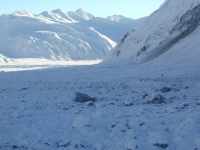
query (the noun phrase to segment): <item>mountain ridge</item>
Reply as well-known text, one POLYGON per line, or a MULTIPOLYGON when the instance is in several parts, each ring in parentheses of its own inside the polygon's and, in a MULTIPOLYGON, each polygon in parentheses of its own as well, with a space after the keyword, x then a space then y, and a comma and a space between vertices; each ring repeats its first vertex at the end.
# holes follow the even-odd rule
MULTIPOLYGON (((117 21, 104 18, 96 17, 89 13, 81 9, 65 13, 61 9, 57 9, 49 12, 47 11, 38 14, 34 14, 26 11, 18 11, 12 14, 4 15, 0 15, 0 22, 2 26, 0 30, 2 37, 0 40, 0 53, 8 57, 13 58, 36 58, 59 59, 71 60, 90 59, 101 59, 105 57, 121 38, 122 36, 134 26, 135 20, 128 18, 123 18, 126 22, 118 20, 117 21)), ((122 16, 120 17, 122 20, 122 16)))

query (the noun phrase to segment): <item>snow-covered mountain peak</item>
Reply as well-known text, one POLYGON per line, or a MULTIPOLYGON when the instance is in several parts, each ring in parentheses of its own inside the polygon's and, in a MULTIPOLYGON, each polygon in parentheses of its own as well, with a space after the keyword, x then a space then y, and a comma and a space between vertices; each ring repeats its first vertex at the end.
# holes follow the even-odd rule
POLYGON ((39 15, 46 16, 44 17, 49 17, 49 15, 50 15, 48 11, 44 11, 39 14, 39 15))
POLYGON ((77 15, 82 16, 85 20, 89 20, 94 18, 94 16, 90 13, 86 11, 81 8, 79 10, 78 8, 75 12, 77 15))
POLYGON ((44 17, 53 21, 67 23, 71 23, 75 22, 73 19, 68 16, 67 17, 67 13, 66 15, 61 9, 54 9, 56 10, 48 11, 44 11, 38 15, 44 17))
POLYGON ((121 15, 114 15, 112 16, 108 16, 107 19, 111 20, 109 21, 117 22, 121 21, 126 18, 127 17, 125 17, 121 15))
POLYGON ((25 10, 19 10, 21 11, 16 11, 11 15, 18 16, 29 17, 33 17, 34 16, 33 13, 30 12, 25 10))
POLYGON ((78 21, 87 20, 85 21, 93 19, 96 17, 94 16, 90 13, 80 8, 80 9, 75 10, 77 11, 69 11, 68 14, 70 17, 78 21))
POLYGON ((50 12, 61 15, 67 15, 60 9, 55 9, 50 12))

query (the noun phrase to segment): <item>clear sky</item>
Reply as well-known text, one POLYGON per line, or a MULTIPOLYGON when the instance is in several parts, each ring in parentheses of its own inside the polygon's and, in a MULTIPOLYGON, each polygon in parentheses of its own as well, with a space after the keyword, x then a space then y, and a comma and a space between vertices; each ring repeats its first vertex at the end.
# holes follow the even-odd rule
POLYGON ((115 14, 121 14, 129 17, 136 18, 142 17, 148 15, 158 8, 165 0, 0 0, 1 4, 0 13, 9 13, 13 12, 17 10, 25 10, 30 11, 34 13, 37 13, 46 10, 56 9, 59 8, 63 10, 64 11, 75 10, 79 8, 81 8, 97 16, 107 16, 115 14))

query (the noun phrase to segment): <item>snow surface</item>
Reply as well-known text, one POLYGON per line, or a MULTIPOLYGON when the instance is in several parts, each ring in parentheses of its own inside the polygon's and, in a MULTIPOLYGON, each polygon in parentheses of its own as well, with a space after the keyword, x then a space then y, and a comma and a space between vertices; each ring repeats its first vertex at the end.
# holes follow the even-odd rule
POLYGON ((54 68, 38 70, 14 72, 0 72, 0 95, 1 99, 0 106, 0 148, 3 150, 12 150, 16 149, 23 150, 33 149, 40 150, 76 150, 96 150, 125 150, 129 149, 148 150, 166 149, 171 150, 195 150, 200 148, 200 132, 199 128, 200 118, 200 95, 199 91, 200 85, 200 75, 190 70, 179 68, 163 76, 155 69, 132 69, 132 65, 122 66, 117 66, 100 65, 96 66, 81 66, 61 68, 54 68), (74 102, 76 92, 80 92, 85 93, 97 99, 95 102, 81 103, 74 102), (165 103, 159 104, 149 103, 155 96, 160 94, 163 95, 165 103), (171 90, 164 92, 160 90, 166 87, 170 88, 171 90))
POLYGON ((74 61, 72 60, 68 61, 64 60, 51 60, 47 59, 25 58, 26 59, 22 58, 24 59, 13 59, 11 60, 9 59, 5 61, 6 60, 2 60, 1 64, 0 65, 0 71, 7 72, 19 71, 28 70, 35 70, 47 68, 54 68, 67 67, 76 66, 80 66, 85 65, 83 66, 92 65, 98 64, 102 62, 102 60, 78 60, 74 61))

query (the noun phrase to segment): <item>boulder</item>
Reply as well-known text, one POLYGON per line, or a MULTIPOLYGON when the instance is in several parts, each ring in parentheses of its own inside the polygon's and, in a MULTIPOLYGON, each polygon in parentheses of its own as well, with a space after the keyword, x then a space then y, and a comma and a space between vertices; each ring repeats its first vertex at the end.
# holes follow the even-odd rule
POLYGON ((89 95, 84 93, 76 92, 74 101, 77 102, 82 103, 91 102, 95 102, 97 99, 94 97, 89 96, 89 95))

